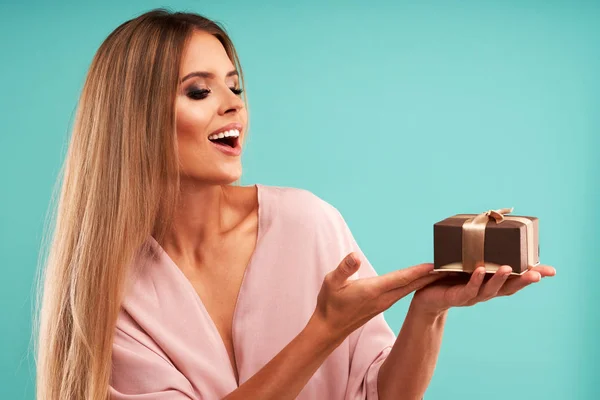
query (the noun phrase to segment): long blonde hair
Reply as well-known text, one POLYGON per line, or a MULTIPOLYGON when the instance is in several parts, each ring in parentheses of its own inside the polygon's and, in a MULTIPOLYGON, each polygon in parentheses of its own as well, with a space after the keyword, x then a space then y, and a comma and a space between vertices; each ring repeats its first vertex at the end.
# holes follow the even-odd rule
POLYGON ((156 9, 125 22, 112 32, 100 46, 91 63, 80 98, 65 161, 57 182, 62 183, 57 207, 52 207, 54 230, 44 240, 50 244, 38 291, 43 294, 36 314, 37 336, 37 397, 44 400, 107 399, 111 368, 112 341, 129 266, 150 234, 161 241, 168 229, 178 197, 179 184, 175 121, 175 101, 182 53, 194 29, 204 31, 218 37, 243 80, 238 56, 228 35, 218 23, 193 13, 173 13, 164 9, 156 9))

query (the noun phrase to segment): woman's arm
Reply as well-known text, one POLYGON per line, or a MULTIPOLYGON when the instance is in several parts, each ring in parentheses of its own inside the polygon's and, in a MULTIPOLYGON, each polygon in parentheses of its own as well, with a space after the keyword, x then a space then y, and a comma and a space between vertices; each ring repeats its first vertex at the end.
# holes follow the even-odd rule
POLYGON ((439 281, 415 292, 406 318, 400 333, 388 357, 381 366, 378 378, 378 388, 381 399, 421 399, 433 374, 439 352, 445 322, 449 308, 471 306, 477 303, 489 300, 495 297, 511 295, 546 276, 553 276, 557 273, 553 267, 545 265, 536 266, 518 277, 509 277, 512 268, 506 265, 501 267, 484 283, 486 273, 483 267, 477 268, 470 277, 458 276, 439 281))
POLYGON ((333 336, 329 328, 318 318, 313 315, 305 328, 280 352, 260 370, 247 381, 224 398, 224 400, 253 399, 295 399, 313 375, 329 355, 342 343, 345 338, 333 336))
MULTIPOLYGON (((350 253, 338 266, 326 276, 318 296, 316 309, 304 330, 265 366, 236 390, 225 397, 226 400, 249 399, 295 399, 312 376, 329 355, 353 332, 361 326, 372 328, 368 336, 361 335, 361 345, 355 349, 352 364, 362 364, 365 358, 373 355, 373 349, 380 353, 380 349, 368 348, 367 344, 371 342, 372 347, 379 347, 382 339, 373 335, 385 335, 384 319, 373 321, 374 317, 408 294, 426 286, 439 278, 439 274, 430 275, 432 264, 422 264, 389 273, 385 275, 353 280, 347 280, 359 270, 361 263, 350 253), (357 355, 357 350, 362 353, 357 355)), ((350 392, 348 399, 364 398, 376 398, 368 393, 357 395, 350 392)), ((365 376, 361 372, 359 379, 364 382, 365 376)), ((421 326, 416 326, 413 330, 420 330, 421 326)), ((351 373, 354 365, 349 365, 351 373)), ((407 336, 404 341, 413 339, 407 336)))
POLYGON ((432 377, 440 349, 447 312, 431 313, 421 310, 412 302, 400 332, 388 356, 380 368, 378 379, 379 400, 392 399, 396 400, 413 399, 417 400, 422 399, 432 377))

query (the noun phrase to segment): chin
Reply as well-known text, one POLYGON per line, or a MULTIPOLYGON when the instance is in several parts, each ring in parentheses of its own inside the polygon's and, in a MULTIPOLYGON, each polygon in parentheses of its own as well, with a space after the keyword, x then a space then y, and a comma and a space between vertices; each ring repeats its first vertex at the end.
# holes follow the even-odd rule
POLYGON ((222 185, 231 185, 236 183, 237 182, 238 184, 241 178, 241 174, 234 177, 233 176, 223 180, 221 184, 222 185))
POLYGON ((221 174, 217 176, 215 176, 215 179, 219 181, 222 185, 232 184, 233 183, 240 180, 242 175, 242 171, 241 166, 236 171, 232 171, 224 172, 221 174))
POLYGON ((206 175, 208 174, 188 174, 182 173, 180 176, 182 181, 186 181, 190 182, 200 183, 204 185, 230 185, 237 182, 241 179, 241 173, 231 174, 233 173, 226 174, 226 173, 206 175))

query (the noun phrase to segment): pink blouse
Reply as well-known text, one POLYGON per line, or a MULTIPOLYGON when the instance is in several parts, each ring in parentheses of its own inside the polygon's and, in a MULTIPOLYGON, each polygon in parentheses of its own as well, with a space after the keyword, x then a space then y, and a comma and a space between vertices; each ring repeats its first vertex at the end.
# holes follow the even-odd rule
MULTIPOLYGON (((243 278, 234 313, 232 335, 240 385, 254 375, 303 330, 315 309, 317 297, 325 275, 339 264, 343 257, 354 250, 362 259, 361 269, 351 279, 378 275, 359 248, 341 214, 333 206, 306 190, 274 186, 256 185, 258 192, 258 241, 243 278)), ((217 329, 192 285, 154 238, 149 236, 150 247, 158 251, 158 257, 142 256, 136 261, 137 271, 128 287, 118 320, 113 347, 113 360, 110 387, 111 398, 116 400, 221 399, 238 387, 226 348, 217 329)), ((310 379, 297 398, 303 400, 323 399, 336 400, 378 399, 377 380, 379 368, 389 353, 396 337, 380 313, 349 336, 330 355, 310 379)))

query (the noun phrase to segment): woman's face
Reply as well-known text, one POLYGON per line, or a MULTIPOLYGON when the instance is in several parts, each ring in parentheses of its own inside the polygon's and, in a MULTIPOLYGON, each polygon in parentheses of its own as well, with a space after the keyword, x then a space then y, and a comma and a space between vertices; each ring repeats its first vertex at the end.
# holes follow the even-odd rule
POLYGON ((227 55, 225 49, 218 39, 208 33, 196 31, 192 36, 183 54, 180 72, 180 82, 176 102, 176 127, 180 164, 179 169, 182 180, 190 179, 209 184, 229 184, 240 178, 242 170, 241 163, 241 145, 246 132, 247 112, 239 93, 239 79, 235 67, 227 55))

